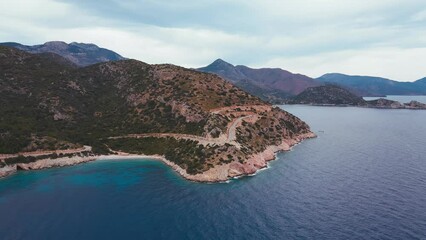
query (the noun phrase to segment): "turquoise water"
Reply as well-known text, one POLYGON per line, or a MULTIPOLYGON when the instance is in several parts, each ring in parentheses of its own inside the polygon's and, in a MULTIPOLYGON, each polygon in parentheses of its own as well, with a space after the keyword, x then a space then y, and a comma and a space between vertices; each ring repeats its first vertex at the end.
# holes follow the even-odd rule
MULTIPOLYGON (((426 103, 426 96, 412 96, 394 95, 390 95, 383 98, 396 101, 398 101, 402 103, 407 103, 413 100, 423 103, 426 103)), ((379 99, 379 97, 364 97, 365 100, 374 100, 379 99)))
POLYGON ((186 181, 160 162, 144 160, 104 160, 65 168, 26 172, 22 172, 0 181, 0 239, 426 239, 426 124, 426 111, 394 110, 384 110, 344 107, 283 106, 289 111, 307 121, 318 135, 318 138, 306 141, 289 152, 279 154, 276 161, 271 162, 270 167, 253 177, 248 177, 221 184, 200 184, 186 181))

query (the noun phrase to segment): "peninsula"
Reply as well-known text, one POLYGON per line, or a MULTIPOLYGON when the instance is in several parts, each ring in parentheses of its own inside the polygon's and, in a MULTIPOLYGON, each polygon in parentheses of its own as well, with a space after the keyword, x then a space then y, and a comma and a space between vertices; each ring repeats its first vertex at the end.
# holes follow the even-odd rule
POLYGON ((285 151, 305 139, 315 136, 306 123, 293 115, 269 104, 241 90, 214 74, 204 73, 168 64, 151 65, 135 60, 113 61, 82 67, 58 55, 51 53, 31 54, 11 47, 0 47, 0 167, 0 176, 7 176, 19 170, 28 170, 72 165, 107 157, 136 156, 148 156, 160 159, 186 179, 203 182, 216 182, 251 174, 266 166, 268 161, 273 160, 277 151, 285 151))

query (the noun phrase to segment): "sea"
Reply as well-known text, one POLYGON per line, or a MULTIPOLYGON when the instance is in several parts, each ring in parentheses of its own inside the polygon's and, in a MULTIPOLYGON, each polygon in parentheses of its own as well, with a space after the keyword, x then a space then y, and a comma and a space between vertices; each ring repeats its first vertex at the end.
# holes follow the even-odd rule
POLYGON ((322 239, 426 239, 426 111, 374 109, 349 107, 326 107, 295 105, 283 105, 282 108, 306 121, 318 136, 294 147, 291 151, 278 154, 276 160, 270 163, 268 168, 255 175, 222 183, 210 184, 190 182, 182 178, 171 169, 159 161, 130 159, 102 160, 70 167, 31 171, 21 171, 14 175, 0 180, 0 239, 70 239, 74 240, 97 239, 322 239))

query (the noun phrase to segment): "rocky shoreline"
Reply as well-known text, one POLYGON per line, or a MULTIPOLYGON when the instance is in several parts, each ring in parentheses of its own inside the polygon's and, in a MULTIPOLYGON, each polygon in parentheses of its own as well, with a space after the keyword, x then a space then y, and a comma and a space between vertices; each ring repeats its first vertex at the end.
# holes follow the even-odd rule
POLYGON ((156 155, 141 155, 129 154, 121 152, 117 152, 116 154, 84 157, 79 157, 79 156, 68 158, 68 157, 53 159, 46 158, 29 163, 21 163, 5 166, 0 169, 0 178, 9 176, 15 173, 19 170, 23 170, 27 171, 32 170, 37 170, 49 168, 70 166, 97 160, 129 158, 146 158, 159 160, 163 162, 185 179, 196 182, 208 182, 212 183, 217 182, 225 182, 231 179, 237 178, 254 174, 260 170, 266 168, 269 161, 275 160, 277 152, 288 151, 295 145, 303 141, 303 140, 316 137, 314 133, 310 132, 293 137, 293 139, 285 140, 278 146, 273 145, 266 148, 263 152, 251 155, 245 163, 235 162, 216 166, 210 169, 205 172, 193 175, 187 173, 186 170, 174 163, 168 160, 164 156, 156 155))
POLYGON ((258 171, 267 167, 269 162, 276 159, 276 153, 284 151, 288 151, 295 145, 303 141, 303 140, 317 137, 314 133, 310 132, 308 133, 302 134, 295 137, 293 139, 285 140, 279 145, 272 145, 267 147, 263 152, 251 155, 249 158, 249 160, 244 163, 234 162, 227 164, 222 165, 218 165, 200 174, 192 175, 187 174, 186 171, 175 164, 170 162, 167 160, 163 161, 171 167, 183 177, 189 180, 197 182, 208 182, 212 183, 217 182, 225 182, 232 179, 239 178, 245 176, 255 175, 258 171))
POLYGON ((245 163, 234 162, 216 166, 202 173, 193 175, 187 173, 186 170, 174 163, 168 160, 164 156, 156 155, 137 155, 120 152, 110 155, 105 155, 82 157, 78 156, 70 158, 68 157, 53 159, 46 158, 29 163, 21 163, 5 166, 0 169, 0 178, 9 176, 15 173, 19 170, 37 170, 49 168, 70 166, 97 160, 130 158, 153 159, 159 160, 163 162, 184 178, 191 181, 198 182, 214 183, 215 182, 225 182, 232 179, 255 174, 258 171, 267 167, 269 161, 276 159, 276 153, 283 151, 288 151, 295 145, 303 141, 303 140, 316 137, 314 133, 310 132, 293 137, 293 139, 285 140, 279 145, 267 147, 263 152, 251 155, 245 163))
POLYGON ((88 162, 97 160, 99 158, 96 156, 92 156, 88 157, 74 157, 70 158, 66 157, 54 159, 49 158, 38 160, 34 162, 28 163, 21 163, 10 165, 0 168, 0 178, 9 176, 15 173, 19 170, 39 170, 49 168, 62 167, 75 165, 88 162))

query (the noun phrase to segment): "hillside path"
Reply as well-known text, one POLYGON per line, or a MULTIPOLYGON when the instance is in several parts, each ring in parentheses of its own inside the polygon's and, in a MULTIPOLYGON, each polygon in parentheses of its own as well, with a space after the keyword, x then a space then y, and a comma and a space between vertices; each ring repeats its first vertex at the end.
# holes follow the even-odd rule
POLYGON ((229 144, 237 146, 239 149, 241 146, 236 140, 236 130, 238 126, 240 126, 243 120, 249 118, 256 116, 256 113, 251 115, 239 117, 233 120, 228 126, 226 133, 221 135, 217 138, 213 138, 205 137, 194 135, 187 134, 171 133, 154 133, 134 134, 130 134, 122 136, 112 137, 107 138, 110 139, 136 138, 159 137, 172 137, 178 139, 184 139, 196 141, 203 145, 220 145, 229 144))

